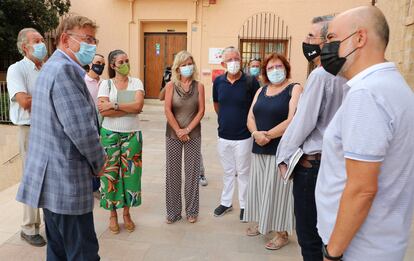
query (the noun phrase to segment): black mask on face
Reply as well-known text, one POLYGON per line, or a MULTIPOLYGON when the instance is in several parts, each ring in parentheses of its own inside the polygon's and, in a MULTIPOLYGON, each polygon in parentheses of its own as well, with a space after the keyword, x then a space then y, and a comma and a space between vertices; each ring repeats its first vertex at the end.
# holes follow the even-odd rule
POLYGON ((97 64, 92 64, 91 70, 95 72, 97 75, 101 75, 103 72, 105 65, 97 64))
POLYGON ((325 43, 321 51, 321 63, 323 68, 328 72, 336 76, 338 74, 345 63, 346 62, 346 58, 358 49, 359 48, 356 48, 344 57, 339 57, 339 54, 338 54, 340 46, 341 43, 348 39, 356 33, 357 32, 355 32, 350 35, 341 41, 334 41, 329 43, 325 43))
POLYGON ((321 51, 319 44, 310 44, 303 42, 302 46, 303 52, 304 55, 306 59, 310 62, 314 59, 320 55, 321 51))

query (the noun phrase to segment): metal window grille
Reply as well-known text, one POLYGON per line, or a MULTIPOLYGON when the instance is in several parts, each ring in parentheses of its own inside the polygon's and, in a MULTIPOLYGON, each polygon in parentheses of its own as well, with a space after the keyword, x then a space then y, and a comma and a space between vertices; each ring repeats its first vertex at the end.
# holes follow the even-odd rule
POLYGON ((283 19, 273 13, 267 12, 263 12, 254 15, 248 18, 240 29, 238 39, 239 37, 239 49, 241 53, 243 68, 247 65, 252 58, 259 58, 263 60, 267 54, 275 52, 283 54, 289 61, 290 59, 291 38, 288 34, 288 28, 283 19))
POLYGON ((0 123, 11 123, 9 116, 9 98, 8 96, 7 85, 5 81, 0 81, 0 123))

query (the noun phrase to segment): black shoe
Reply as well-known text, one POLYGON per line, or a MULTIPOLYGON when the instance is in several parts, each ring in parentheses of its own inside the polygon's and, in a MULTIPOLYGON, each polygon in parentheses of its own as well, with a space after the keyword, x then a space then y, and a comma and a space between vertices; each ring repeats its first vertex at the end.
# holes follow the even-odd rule
POLYGON ((239 218, 241 222, 245 222, 243 221, 244 215, 244 209, 240 209, 240 213, 239 218))
POLYGON ((28 235, 21 231, 21 238, 23 239, 31 245, 38 247, 42 247, 42 246, 46 245, 46 242, 42 236, 38 234, 36 235, 28 235))
POLYGON ((214 211, 214 216, 217 217, 222 216, 226 213, 232 210, 232 206, 228 207, 221 205, 217 207, 214 211))

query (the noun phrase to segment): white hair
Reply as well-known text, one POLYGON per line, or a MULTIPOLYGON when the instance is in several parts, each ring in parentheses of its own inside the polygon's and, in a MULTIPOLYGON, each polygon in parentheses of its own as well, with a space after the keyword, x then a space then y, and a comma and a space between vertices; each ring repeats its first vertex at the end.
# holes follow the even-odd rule
POLYGON ((24 56, 26 55, 22 47, 23 44, 27 44, 27 33, 32 32, 38 33, 38 31, 36 29, 32 28, 24 28, 18 33, 17 42, 17 47, 20 54, 24 56))
POLYGON ((232 53, 237 53, 239 57, 241 56, 239 50, 236 48, 232 46, 228 46, 230 47, 226 47, 222 52, 222 60, 224 61, 227 54, 232 53))

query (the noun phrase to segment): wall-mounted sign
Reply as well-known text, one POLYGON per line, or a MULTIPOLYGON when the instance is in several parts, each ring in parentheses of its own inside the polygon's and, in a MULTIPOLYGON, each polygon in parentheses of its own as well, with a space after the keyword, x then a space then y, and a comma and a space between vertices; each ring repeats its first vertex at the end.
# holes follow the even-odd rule
POLYGON ((209 64, 220 64, 222 60, 222 53, 224 49, 224 48, 209 48, 209 64))
POLYGON ((156 56, 159 56, 160 54, 160 49, 161 47, 159 43, 157 43, 155 44, 156 56))

